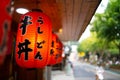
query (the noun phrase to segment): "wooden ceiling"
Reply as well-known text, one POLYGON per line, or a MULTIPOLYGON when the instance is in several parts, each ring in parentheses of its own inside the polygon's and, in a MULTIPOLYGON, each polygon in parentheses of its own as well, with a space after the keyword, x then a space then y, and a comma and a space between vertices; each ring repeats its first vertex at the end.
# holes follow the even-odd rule
POLYGON ((102 0, 12 0, 14 1, 13 8, 14 6, 13 18, 13 22, 14 22, 12 27, 13 27, 16 33, 17 28, 17 25, 19 21, 20 15, 21 14, 16 13, 15 9, 16 10, 18 8, 25 8, 29 10, 35 9, 37 9, 35 8, 40 9, 51 18, 52 24, 53 25, 52 28, 53 32, 55 32, 62 41, 75 41, 79 40, 80 37, 86 28, 95 12, 101 1, 102 0), (62 32, 59 32, 60 29, 62 29, 62 32))

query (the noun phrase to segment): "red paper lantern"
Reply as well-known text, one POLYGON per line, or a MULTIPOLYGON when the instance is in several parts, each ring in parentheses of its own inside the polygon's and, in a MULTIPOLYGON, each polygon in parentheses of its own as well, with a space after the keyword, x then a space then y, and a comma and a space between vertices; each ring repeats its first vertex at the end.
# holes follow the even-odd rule
POLYGON ((63 52, 63 45, 61 41, 59 41, 59 46, 58 44, 59 48, 59 54, 58 58, 57 63, 61 63, 63 58, 62 56, 63 52))
POLYGON ((0 12, 1 10, 0 14, 1 18, 0 16, 0 64, 2 64, 6 55, 6 54, 10 54, 11 49, 10 49, 12 41, 11 39, 13 39, 9 36, 12 35, 10 33, 11 25, 10 27, 11 23, 11 17, 9 9, 10 11, 10 0, 1 0, 0 5, 0 12))
POLYGON ((35 11, 31 12, 29 12, 24 15, 21 17, 18 29, 17 35, 16 48, 16 52, 15 56, 17 64, 22 67, 29 68, 42 68, 47 65, 49 58, 50 49, 51 43, 52 29, 52 25, 50 20, 48 16, 41 12, 35 11))
POLYGON ((50 59, 48 63, 48 65, 52 65, 56 64, 58 57, 58 47, 57 49, 58 45, 58 39, 57 35, 53 33, 52 36, 51 48, 50 53, 50 59))
POLYGON ((60 62, 61 58, 60 59, 61 53, 62 50, 60 49, 62 48, 61 43, 57 35, 53 33, 52 36, 52 40, 50 53, 50 57, 51 57, 49 61, 48 65, 55 65, 55 64, 60 62))

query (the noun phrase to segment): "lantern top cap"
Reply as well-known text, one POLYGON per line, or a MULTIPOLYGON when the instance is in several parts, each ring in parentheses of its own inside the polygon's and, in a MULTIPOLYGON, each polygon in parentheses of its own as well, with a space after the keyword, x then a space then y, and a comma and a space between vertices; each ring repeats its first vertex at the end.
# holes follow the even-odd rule
POLYGON ((32 11, 40 12, 44 12, 40 9, 32 9, 32 11))

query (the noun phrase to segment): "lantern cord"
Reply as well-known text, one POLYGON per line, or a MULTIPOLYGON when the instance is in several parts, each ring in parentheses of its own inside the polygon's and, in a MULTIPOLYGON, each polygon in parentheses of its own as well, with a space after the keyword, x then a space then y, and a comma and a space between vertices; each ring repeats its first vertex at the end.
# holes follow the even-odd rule
POLYGON ((39 5, 40 1, 38 0, 36 0, 36 9, 39 9, 39 5))
POLYGON ((39 7, 40 1, 38 0, 36 0, 36 8, 31 10, 34 11, 43 12, 39 7))

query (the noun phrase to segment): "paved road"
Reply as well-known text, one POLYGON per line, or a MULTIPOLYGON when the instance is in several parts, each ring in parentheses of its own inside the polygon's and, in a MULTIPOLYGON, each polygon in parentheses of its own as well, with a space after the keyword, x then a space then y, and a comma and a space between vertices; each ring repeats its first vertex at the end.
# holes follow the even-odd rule
MULTIPOLYGON (((73 64, 74 66, 73 72, 75 80, 95 80, 95 66, 90 65, 85 63, 76 62, 73 64)), ((103 80, 120 80, 120 74, 116 74, 112 72, 108 71, 105 70, 104 77, 105 79, 103 80)))

